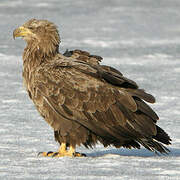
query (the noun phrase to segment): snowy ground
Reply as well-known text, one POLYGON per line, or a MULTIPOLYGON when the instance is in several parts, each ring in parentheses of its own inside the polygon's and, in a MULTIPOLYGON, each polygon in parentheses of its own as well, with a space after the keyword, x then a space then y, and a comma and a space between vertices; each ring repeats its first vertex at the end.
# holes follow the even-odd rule
POLYGON ((0 2, 0 104, 0 155, 1 159, 0 164, 0 179, 5 180, 17 180, 21 179, 30 180, 48 179, 57 180, 111 180, 141 179, 150 180, 155 179, 159 180, 180 179, 180 109, 180 86, 179 82, 180 66, 180 4, 179 0, 159 0, 155 1, 147 0, 136 0, 132 1, 114 0, 109 1, 105 0, 79 0, 75 1, 71 0, 25 0, 8 0, 0 2), (118 69, 126 76, 136 81, 140 87, 156 96, 157 103, 152 106, 160 117, 159 125, 171 135, 173 141, 170 147, 171 153, 167 156, 158 156, 144 149, 138 150, 117 149, 110 147, 106 149, 99 145, 93 150, 89 150, 79 146, 78 151, 88 154, 86 158, 48 158, 36 157, 39 151, 57 150, 58 146, 54 140, 52 130, 39 115, 32 104, 22 86, 22 80, 21 73, 22 65, 21 56, 25 43, 21 40, 13 41, 12 35, 12 31, 27 20, 34 17, 39 18, 48 19, 54 22, 58 25, 62 38, 61 52, 67 48, 72 49, 78 48, 83 49, 104 57, 103 64, 109 64, 118 69))

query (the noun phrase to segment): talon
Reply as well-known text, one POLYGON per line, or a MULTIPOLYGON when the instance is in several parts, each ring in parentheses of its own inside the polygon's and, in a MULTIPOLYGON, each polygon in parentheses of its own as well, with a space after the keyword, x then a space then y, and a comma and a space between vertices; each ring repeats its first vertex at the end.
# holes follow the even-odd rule
POLYGON ((77 152, 75 152, 75 147, 71 146, 70 146, 68 151, 67 148, 66 143, 61 143, 61 145, 58 151, 59 152, 51 152, 53 151, 45 152, 40 152, 39 151, 38 156, 49 157, 62 157, 66 156, 71 157, 86 157, 86 154, 81 153, 77 152))
POLYGON ((58 154, 60 153, 56 152, 51 156, 54 157, 58 157, 58 154))
POLYGON ((86 154, 77 152, 76 152, 72 154, 74 155, 72 156, 77 157, 86 157, 86 154))
POLYGON ((39 151, 38 156, 43 156, 44 157, 48 156, 46 152, 40 152, 39 151))
POLYGON ((45 154, 48 156, 53 156, 54 154, 54 152, 50 151, 45 154))
POLYGON ((40 152, 39 151, 38 156, 49 157, 53 156, 54 154, 54 152, 50 151, 48 152, 40 152))
POLYGON ((37 156, 41 156, 43 153, 44 152, 39 152, 37 156))

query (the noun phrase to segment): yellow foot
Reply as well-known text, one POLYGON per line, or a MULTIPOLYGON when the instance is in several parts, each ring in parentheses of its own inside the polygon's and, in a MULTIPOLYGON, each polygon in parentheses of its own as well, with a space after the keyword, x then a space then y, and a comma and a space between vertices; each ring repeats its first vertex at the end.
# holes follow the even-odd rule
POLYGON ((73 153, 66 151, 62 153, 58 152, 54 152, 50 151, 51 152, 40 152, 39 151, 38 156, 49 157, 62 157, 66 156, 73 157, 86 157, 86 155, 84 154, 82 154, 78 152, 73 153))

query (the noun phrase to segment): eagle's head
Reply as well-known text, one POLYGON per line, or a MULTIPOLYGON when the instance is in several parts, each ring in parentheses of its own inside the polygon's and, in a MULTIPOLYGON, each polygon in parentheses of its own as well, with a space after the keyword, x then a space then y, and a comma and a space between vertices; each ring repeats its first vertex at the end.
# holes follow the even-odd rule
POLYGON ((57 28, 55 24, 47 20, 42 20, 32 19, 28 21, 21 26, 14 30, 13 35, 14 39, 17 37, 22 37, 32 49, 37 50, 39 50, 44 53, 50 53, 54 51, 58 51, 60 40, 59 34, 57 28))

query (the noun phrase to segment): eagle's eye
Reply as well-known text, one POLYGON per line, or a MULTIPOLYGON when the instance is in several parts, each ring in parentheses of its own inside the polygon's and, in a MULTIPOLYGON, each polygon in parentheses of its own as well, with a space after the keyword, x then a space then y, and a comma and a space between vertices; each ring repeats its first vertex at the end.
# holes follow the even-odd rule
POLYGON ((34 29, 33 26, 29 26, 28 29, 33 30, 34 29))

